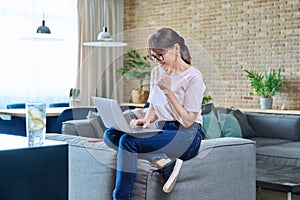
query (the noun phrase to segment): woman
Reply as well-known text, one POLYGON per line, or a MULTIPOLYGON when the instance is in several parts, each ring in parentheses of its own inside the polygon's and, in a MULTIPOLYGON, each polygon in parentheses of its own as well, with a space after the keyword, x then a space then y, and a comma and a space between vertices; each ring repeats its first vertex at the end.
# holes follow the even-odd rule
POLYGON ((135 119, 131 121, 131 126, 141 125, 147 128, 151 123, 155 122, 157 128, 162 129, 161 132, 153 135, 140 137, 133 137, 128 134, 117 131, 111 128, 106 131, 104 135, 104 141, 110 147, 118 150, 118 157, 115 188, 113 194, 113 199, 130 199, 132 189, 136 174, 137 164, 138 157, 148 157, 146 156, 165 154, 169 158, 156 160, 157 164, 164 168, 161 170, 166 182, 163 188, 164 192, 170 192, 174 186, 176 180, 181 166, 182 160, 190 159, 197 155, 201 142, 201 127, 202 123, 201 108, 201 104, 205 89, 206 88, 200 71, 191 65, 191 58, 187 47, 183 38, 173 30, 168 28, 162 28, 150 37, 147 50, 151 60, 155 61, 158 65, 152 69, 151 78, 150 95, 148 101, 150 105, 145 117, 140 119, 135 119), (179 158, 170 163, 171 159, 179 158))

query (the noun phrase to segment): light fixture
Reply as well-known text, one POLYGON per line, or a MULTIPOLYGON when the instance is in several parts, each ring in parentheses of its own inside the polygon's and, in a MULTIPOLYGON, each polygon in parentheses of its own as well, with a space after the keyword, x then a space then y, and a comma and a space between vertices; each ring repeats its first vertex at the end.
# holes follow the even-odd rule
POLYGON ((34 41, 65 41, 65 39, 59 38, 55 36, 52 34, 51 33, 50 29, 45 24, 45 22, 44 11, 43 14, 42 26, 39 26, 36 32, 31 36, 26 37, 22 37, 21 40, 34 41))
POLYGON ((39 26, 37 30, 37 33, 42 34, 51 34, 51 33, 50 29, 46 26, 45 27, 45 23, 44 12, 43 15, 42 26, 39 26))
POLYGON ((125 46, 128 44, 121 42, 113 42, 111 38, 110 37, 111 35, 108 31, 107 24, 106 26, 107 21, 106 16, 106 0, 104 0, 104 24, 103 31, 98 34, 97 39, 100 41, 92 42, 84 42, 83 45, 85 46, 102 47, 120 47, 125 46))

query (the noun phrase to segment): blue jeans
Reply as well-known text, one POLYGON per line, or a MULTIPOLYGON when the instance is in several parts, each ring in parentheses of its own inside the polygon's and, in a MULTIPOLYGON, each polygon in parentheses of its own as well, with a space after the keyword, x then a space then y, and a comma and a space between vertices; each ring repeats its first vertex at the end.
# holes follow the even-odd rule
POLYGON ((187 160, 196 156, 199 150, 201 142, 201 131, 202 129, 200 124, 195 123, 189 128, 185 128, 175 121, 169 122, 159 122, 156 127, 162 129, 163 131, 153 134, 135 135, 135 136, 124 133, 111 128, 106 130, 104 134, 104 141, 106 145, 118 151, 118 156, 116 176, 116 183, 113 195, 114 200, 128 200, 130 197, 136 174, 138 158, 146 158, 157 155, 166 155, 171 158, 179 158, 183 160, 187 160))

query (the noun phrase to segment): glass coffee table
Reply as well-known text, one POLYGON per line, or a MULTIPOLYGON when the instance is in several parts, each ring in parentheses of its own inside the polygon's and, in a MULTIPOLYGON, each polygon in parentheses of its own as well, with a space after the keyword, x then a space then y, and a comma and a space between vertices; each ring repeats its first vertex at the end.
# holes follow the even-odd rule
POLYGON ((300 194, 300 166, 280 165, 261 161, 257 161, 256 171, 256 186, 258 187, 259 191, 259 199, 262 199, 261 189, 267 189, 280 192, 284 192, 287 193, 287 200, 292 200, 292 194, 300 194))

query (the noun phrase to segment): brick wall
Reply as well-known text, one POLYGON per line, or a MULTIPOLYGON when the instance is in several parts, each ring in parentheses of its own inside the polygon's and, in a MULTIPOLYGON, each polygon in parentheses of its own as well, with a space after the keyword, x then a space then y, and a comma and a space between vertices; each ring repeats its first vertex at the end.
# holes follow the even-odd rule
MULTIPOLYGON (((250 84, 244 71, 245 69, 261 71, 271 69, 278 69, 279 65, 283 67, 284 87, 274 98, 273 109, 280 109, 284 102, 286 109, 300 109, 300 0, 257 0, 253 1, 231 0, 158 0, 154 1, 136 0, 124 0, 124 19, 125 39, 129 46, 143 51, 150 34, 154 33, 157 28, 164 27, 170 27, 176 30, 184 37, 192 55, 192 64, 200 69, 203 74, 208 87, 206 93, 212 96, 214 103, 219 106, 231 106, 253 108, 259 108, 259 97, 250 95, 250 84)), ((138 85, 131 81, 125 81, 124 88, 125 99, 129 99, 129 92, 138 85)))

